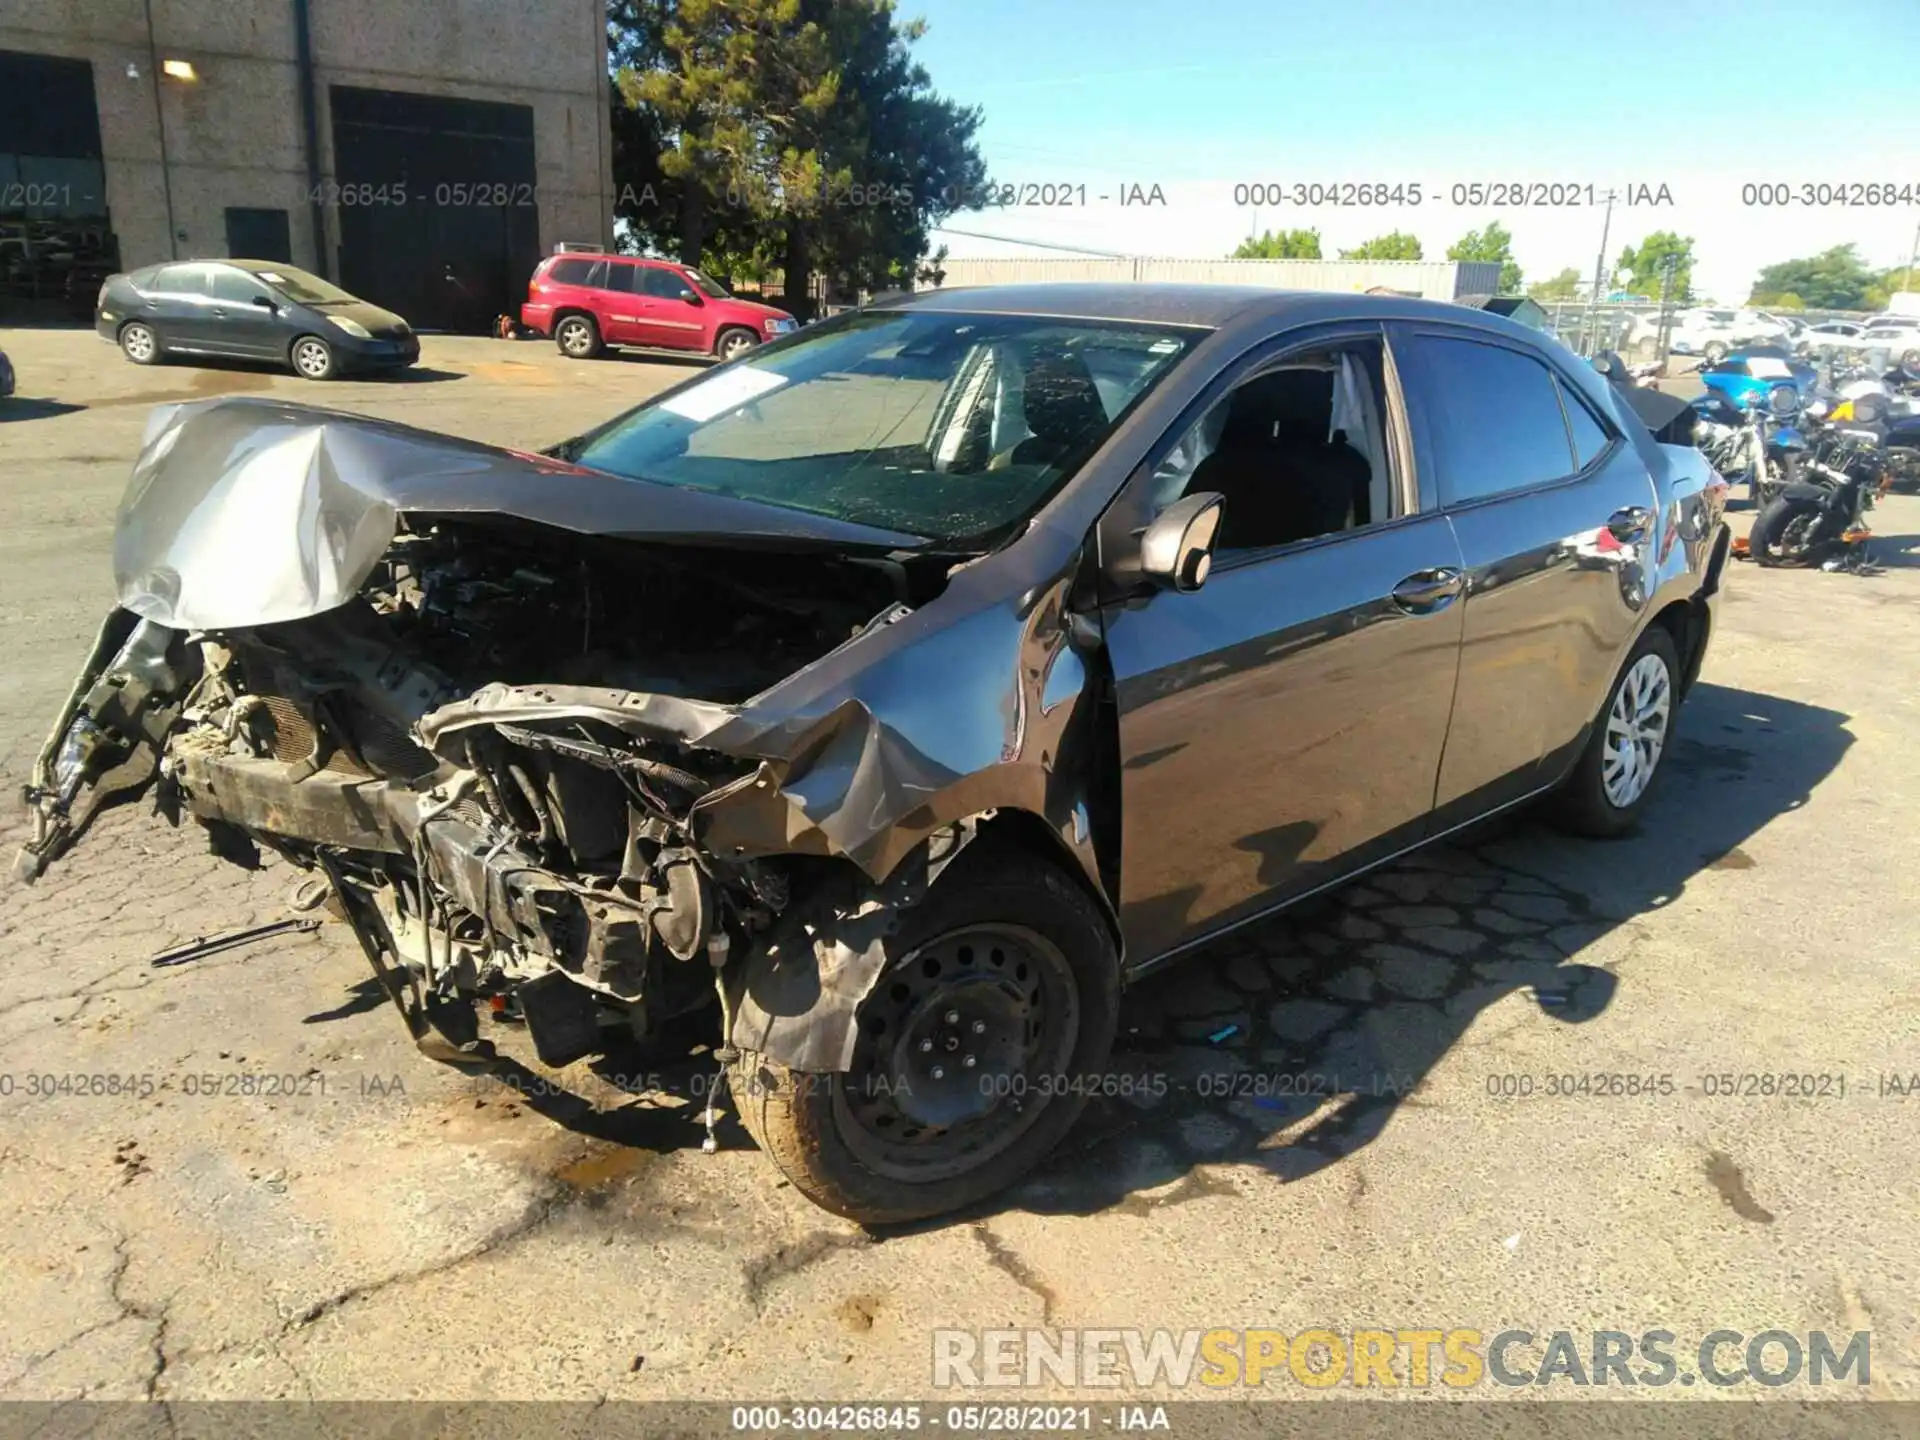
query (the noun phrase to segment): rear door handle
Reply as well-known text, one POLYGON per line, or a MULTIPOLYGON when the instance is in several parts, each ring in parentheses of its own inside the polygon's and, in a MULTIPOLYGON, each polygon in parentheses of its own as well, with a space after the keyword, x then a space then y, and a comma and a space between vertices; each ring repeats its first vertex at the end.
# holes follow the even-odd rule
POLYGON ((1624 543, 1632 543, 1643 539, 1649 531, 1652 516, 1649 509, 1639 506, 1628 506, 1614 512, 1607 521, 1607 528, 1614 538, 1624 543))
POLYGON ((1394 587, 1391 593, 1394 604, 1404 611, 1416 615, 1433 613, 1445 606, 1460 594, 1463 588, 1463 577, 1459 570, 1449 567, 1440 567, 1418 572, 1405 578, 1394 587))

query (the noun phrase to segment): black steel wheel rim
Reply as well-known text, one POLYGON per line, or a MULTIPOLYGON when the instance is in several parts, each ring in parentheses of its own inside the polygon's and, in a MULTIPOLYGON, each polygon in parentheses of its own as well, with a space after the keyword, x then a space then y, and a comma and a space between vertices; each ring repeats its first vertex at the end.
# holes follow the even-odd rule
POLYGON ((832 1099, 839 1132, 856 1158, 882 1177, 917 1182, 938 1181, 966 1173, 1009 1148, 1072 1083, 1068 1073, 1080 1026, 1079 991, 1066 957, 1051 941, 1026 927, 992 924, 958 928, 923 945, 885 971, 860 1009, 853 1066, 833 1081, 832 1099))

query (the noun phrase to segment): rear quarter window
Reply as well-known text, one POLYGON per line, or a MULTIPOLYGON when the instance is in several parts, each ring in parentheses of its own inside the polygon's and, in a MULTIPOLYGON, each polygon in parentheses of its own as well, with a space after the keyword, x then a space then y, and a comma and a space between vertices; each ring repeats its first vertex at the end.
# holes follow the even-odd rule
POLYGON ((593 283, 591 277, 596 268, 604 269, 604 262, 582 258, 560 259, 549 270, 547 278, 554 283, 573 285, 587 285, 593 283))

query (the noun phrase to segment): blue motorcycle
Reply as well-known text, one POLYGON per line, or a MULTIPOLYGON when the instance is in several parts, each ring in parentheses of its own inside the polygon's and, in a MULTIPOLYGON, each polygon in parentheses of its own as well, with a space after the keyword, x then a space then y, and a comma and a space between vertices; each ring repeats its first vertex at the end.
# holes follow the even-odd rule
POLYGON ((1755 506, 1765 507, 1787 486, 1798 481, 1811 443, 1795 423, 1804 407, 1800 391, 1790 382, 1743 388, 1738 402, 1716 386, 1689 403, 1696 415, 1694 443, 1729 482, 1747 481, 1755 506))

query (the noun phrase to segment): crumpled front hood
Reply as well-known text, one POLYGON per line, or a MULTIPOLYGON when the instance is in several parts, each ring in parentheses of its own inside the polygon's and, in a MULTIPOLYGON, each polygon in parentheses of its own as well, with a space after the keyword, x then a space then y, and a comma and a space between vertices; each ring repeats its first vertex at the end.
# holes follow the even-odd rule
POLYGON ((119 511, 113 555, 119 603, 133 613, 175 629, 232 629, 306 618, 343 604, 357 593, 395 537, 397 520, 404 513, 507 515, 580 533, 715 545, 905 549, 925 543, 916 537, 723 496, 620 478, 551 458, 504 450, 387 422, 289 403, 256 399, 228 399, 155 409, 119 511))

